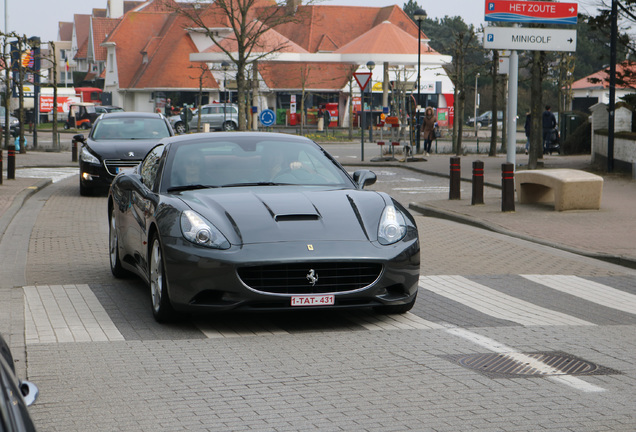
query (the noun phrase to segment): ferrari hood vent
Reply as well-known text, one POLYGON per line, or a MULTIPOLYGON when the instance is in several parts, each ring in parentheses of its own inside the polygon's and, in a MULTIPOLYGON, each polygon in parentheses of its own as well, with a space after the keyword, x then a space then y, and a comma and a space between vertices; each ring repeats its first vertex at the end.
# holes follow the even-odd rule
POLYGON ((282 214, 280 215, 275 215, 274 219, 276 222, 297 221, 314 221, 319 220, 319 214, 282 214))

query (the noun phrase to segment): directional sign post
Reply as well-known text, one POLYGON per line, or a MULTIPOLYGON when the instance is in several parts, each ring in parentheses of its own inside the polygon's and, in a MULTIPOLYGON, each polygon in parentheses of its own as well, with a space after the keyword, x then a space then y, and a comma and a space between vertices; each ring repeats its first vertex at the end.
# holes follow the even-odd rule
POLYGON ((543 29, 512 27, 486 27, 484 34, 484 48, 489 49, 524 50, 555 51, 559 51, 572 52, 576 51, 576 42, 577 34, 576 30, 562 29, 543 29))
POLYGON ((353 75, 361 90, 361 102, 362 102, 360 123, 361 127, 361 161, 364 161, 364 132, 366 128, 365 114, 364 105, 364 91, 372 76, 372 72, 357 72, 352 74, 353 75))
POLYGON ((485 5, 485 20, 499 22, 533 23, 554 24, 569 24, 573 25, 577 24, 578 3, 561 3, 542 1, 508 0, 486 0, 485 5))

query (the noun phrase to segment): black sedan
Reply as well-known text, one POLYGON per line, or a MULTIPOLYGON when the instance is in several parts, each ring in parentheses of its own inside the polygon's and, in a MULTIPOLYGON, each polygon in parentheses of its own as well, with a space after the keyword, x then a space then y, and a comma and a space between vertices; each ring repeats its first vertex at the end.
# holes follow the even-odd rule
POLYGON ((8 345, 0 334, 0 431, 13 432, 28 432, 36 430, 28 411, 27 407, 35 401, 38 395, 38 388, 31 382, 19 380, 16 376, 13 358, 8 345))
POLYGON ((111 185, 108 200, 110 262, 112 272, 117 278, 134 271, 150 286, 153 313, 159 323, 172 318, 175 312, 243 310, 269 310, 373 307, 384 313, 403 313, 411 309, 416 299, 420 266, 418 233, 414 220, 407 210, 387 194, 363 189, 376 181, 375 173, 365 170, 355 172, 352 177, 321 147, 306 138, 274 133, 222 133, 186 135, 162 140, 135 170, 118 175, 111 185))
POLYGON ((174 135, 173 130, 166 118, 162 114, 154 113, 124 112, 103 113, 96 121, 87 138, 81 134, 74 137, 75 141, 83 143, 79 152, 80 184, 80 195, 89 195, 96 190, 107 190, 114 177, 123 170, 132 169, 144 158, 147 153, 160 139, 174 135))

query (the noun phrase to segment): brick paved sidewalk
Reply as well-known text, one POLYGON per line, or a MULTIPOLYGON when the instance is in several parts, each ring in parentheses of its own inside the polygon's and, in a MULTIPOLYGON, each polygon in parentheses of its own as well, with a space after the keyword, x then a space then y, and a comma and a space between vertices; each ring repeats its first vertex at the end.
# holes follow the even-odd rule
MULTIPOLYGON (((460 157, 462 179, 469 182, 462 184, 462 196, 460 200, 445 200, 421 202, 413 198, 414 208, 428 215, 452 219, 572 251, 636 268, 636 182, 631 177, 615 174, 596 173, 604 177, 603 197, 600 210, 573 211, 557 212, 549 205, 523 205, 516 203, 516 211, 511 213, 501 213, 501 199, 487 199, 484 205, 471 206, 471 180, 473 160, 484 161, 484 177, 487 187, 501 187, 501 165, 507 161, 505 155, 490 157, 484 154, 472 154, 460 157)), ((21 178, 6 180, 6 160, 5 156, 3 182, 0 186, 0 232, 4 232, 3 222, 11 215, 7 213, 15 200, 21 201, 38 188, 46 185, 42 180, 21 178)), ((372 169, 383 165, 398 166, 428 174, 448 177, 450 170, 450 154, 429 156, 417 162, 385 162, 379 163, 348 160, 347 165, 366 165, 372 169)), ((52 152, 40 151, 31 151, 16 156, 16 167, 76 167, 78 162, 72 162, 71 151, 52 152)), ((544 168, 570 168, 592 171, 590 156, 555 156, 544 156, 544 168)), ((516 155, 517 169, 523 169, 527 162, 527 155, 516 155)))

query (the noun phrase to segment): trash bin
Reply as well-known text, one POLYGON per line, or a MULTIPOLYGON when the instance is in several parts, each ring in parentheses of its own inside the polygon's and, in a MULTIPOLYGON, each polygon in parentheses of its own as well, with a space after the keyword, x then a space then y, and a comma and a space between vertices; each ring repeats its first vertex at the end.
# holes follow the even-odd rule
MULTIPOLYGON (((21 143, 20 138, 19 136, 15 138, 14 143, 15 147, 15 151, 20 151, 21 147, 21 143)), ((25 136, 24 141, 24 146, 26 150, 27 144, 27 139, 25 136)))

